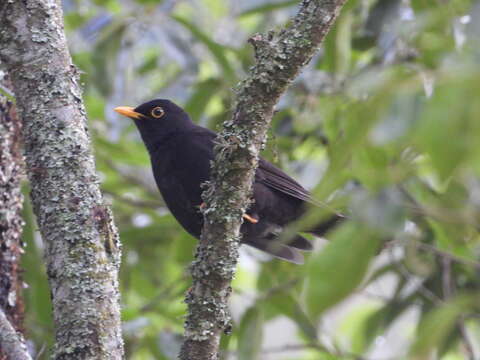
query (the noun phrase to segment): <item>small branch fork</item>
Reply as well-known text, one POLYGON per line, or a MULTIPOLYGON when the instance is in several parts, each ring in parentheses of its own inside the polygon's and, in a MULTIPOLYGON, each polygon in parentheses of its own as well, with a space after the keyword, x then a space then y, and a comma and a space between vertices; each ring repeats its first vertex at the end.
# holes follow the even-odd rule
POLYGON ((249 75, 236 89, 236 103, 231 120, 224 123, 223 131, 218 135, 215 150, 216 157, 212 167, 211 178, 203 195, 206 206, 203 210, 205 220, 201 238, 191 270, 193 281, 193 285, 187 295, 188 312, 185 327, 184 341, 180 354, 180 360, 211 360, 218 359, 218 350, 221 334, 230 330, 230 319, 227 302, 231 291, 230 283, 235 273, 240 239, 240 228, 245 212, 249 205, 252 185, 258 161, 258 155, 264 144, 267 132, 277 101, 301 70, 312 58, 337 17, 346 0, 302 0, 297 14, 286 28, 277 33, 272 31, 265 35, 256 34, 249 41, 254 47, 256 62, 249 75))

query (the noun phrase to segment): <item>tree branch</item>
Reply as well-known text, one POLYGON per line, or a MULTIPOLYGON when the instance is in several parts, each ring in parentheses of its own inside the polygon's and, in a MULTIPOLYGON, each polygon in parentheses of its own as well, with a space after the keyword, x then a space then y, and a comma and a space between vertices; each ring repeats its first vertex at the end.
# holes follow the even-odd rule
POLYGON ((122 359, 123 343, 121 337, 119 300, 117 275, 120 258, 119 240, 110 210, 104 206, 99 187, 87 129, 87 125, 76 68, 72 65, 63 29, 63 20, 60 0, 0 1, 0 60, 6 68, 11 78, 19 112, 23 122, 23 135, 28 176, 31 183, 34 209, 45 246, 45 256, 52 297, 54 318, 56 330, 56 345, 54 359, 122 359))
POLYGON ((240 84, 236 93, 236 104, 232 119, 224 124, 223 131, 219 134, 215 151, 216 155, 211 174, 211 180, 203 196, 207 206, 204 210, 205 221, 199 246, 191 269, 193 280, 193 285, 186 297, 188 313, 185 325, 185 336, 180 355, 181 360, 195 360, 217 359, 218 347, 222 331, 228 331, 230 320, 227 303, 231 290, 230 284, 235 272, 238 254, 242 216, 250 203, 251 188, 258 162, 259 153, 263 146, 275 106, 279 98, 304 66, 309 62, 338 15, 342 6, 346 0, 302 0, 298 14, 292 19, 290 26, 278 33, 270 32, 266 35, 258 34, 252 37, 249 41, 254 47, 256 63, 247 79, 240 84))
POLYGON ((0 349, 2 349, 2 354, 8 357, 6 359, 17 360, 31 360, 31 357, 27 351, 26 347, 24 343, 6 317, 4 312, 0 308, 0 349))
MULTIPOLYGON (((0 311, 4 312, 8 320, 17 331, 23 332, 24 305, 22 295, 23 285, 20 262, 21 256, 24 250, 21 242, 22 230, 24 224, 21 214, 23 203, 23 196, 21 190, 21 181, 24 176, 24 162, 20 146, 20 133, 21 123, 16 115, 15 106, 4 96, 0 94, 0 311)), ((0 359, 5 359, 6 355, 0 345, 0 359)))

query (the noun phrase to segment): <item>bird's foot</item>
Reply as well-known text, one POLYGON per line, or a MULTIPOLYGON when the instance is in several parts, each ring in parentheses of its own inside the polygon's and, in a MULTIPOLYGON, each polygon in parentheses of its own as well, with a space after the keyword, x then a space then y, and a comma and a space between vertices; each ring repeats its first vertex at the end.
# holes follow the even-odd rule
MULTIPOLYGON (((243 218, 250 222, 254 224, 258 223, 259 220, 255 218, 254 217, 244 213, 243 218)), ((203 202, 199 205, 199 209, 202 210, 206 208, 206 204, 207 203, 203 202)))
POLYGON ((245 214, 244 213, 243 218, 250 222, 254 224, 258 223, 259 220, 247 214, 245 214))

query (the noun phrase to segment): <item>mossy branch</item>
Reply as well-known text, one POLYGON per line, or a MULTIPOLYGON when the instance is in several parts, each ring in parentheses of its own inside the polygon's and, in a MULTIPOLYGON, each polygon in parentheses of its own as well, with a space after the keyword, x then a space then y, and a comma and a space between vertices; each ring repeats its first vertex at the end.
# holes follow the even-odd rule
POLYGON ((207 206, 204 210, 204 225, 195 260, 191 267, 193 285, 187 295, 188 312, 185 327, 185 336, 180 355, 181 360, 213 360, 218 358, 218 348, 222 332, 229 331, 230 323, 228 300, 231 290, 230 284, 235 272, 238 254, 242 216, 250 203, 251 188, 257 166, 259 153, 263 146, 274 111, 274 107, 279 98, 301 70, 311 59, 334 22, 346 0, 305 0, 300 2, 300 9, 287 28, 280 31, 254 35, 249 41, 254 47, 256 62, 247 78, 240 83, 236 91, 236 103, 232 119, 226 122, 217 139, 218 144, 215 148, 216 157, 212 167, 211 181, 203 195, 207 206))
MULTIPOLYGON (((20 139, 21 123, 16 115, 15 106, 0 93, 0 311, 4 312, 6 318, 17 331, 23 332, 24 305, 22 294, 23 290, 22 271, 20 264, 21 256, 23 252, 22 237, 22 230, 24 223, 21 215, 23 202, 23 196, 21 190, 21 181, 24 175, 24 162, 20 146, 20 139)), ((0 344, 0 359, 9 358, 0 344)))
POLYGON ((45 257, 52 298, 56 341, 53 359, 121 359, 123 355, 123 342, 121 336, 118 284, 118 270, 120 258, 120 248, 118 236, 110 210, 105 206, 101 195, 88 133, 86 117, 76 68, 72 64, 63 28, 63 17, 60 0, 33 0, 13 1, 0 1, 0 60, 9 74, 15 95, 17 108, 23 124, 23 136, 27 173, 32 189, 31 198, 42 237, 45 244, 45 257))

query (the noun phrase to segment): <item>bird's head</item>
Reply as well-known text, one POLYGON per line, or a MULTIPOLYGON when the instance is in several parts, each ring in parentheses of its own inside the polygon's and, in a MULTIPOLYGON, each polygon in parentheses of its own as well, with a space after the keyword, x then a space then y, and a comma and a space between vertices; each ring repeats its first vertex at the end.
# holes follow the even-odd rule
POLYGON ((124 106, 113 109, 118 113, 130 118, 134 121, 149 152, 153 152, 167 140, 168 138, 176 133, 187 130, 193 126, 191 119, 185 111, 170 100, 162 99, 155 99, 142 104, 135 108, 124 106))

